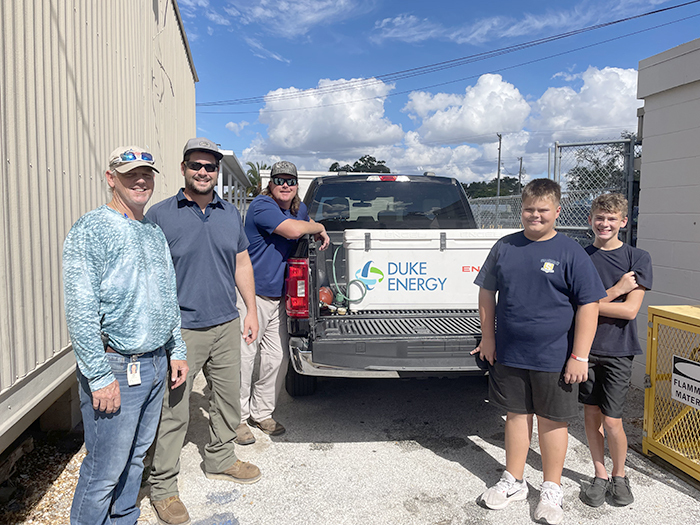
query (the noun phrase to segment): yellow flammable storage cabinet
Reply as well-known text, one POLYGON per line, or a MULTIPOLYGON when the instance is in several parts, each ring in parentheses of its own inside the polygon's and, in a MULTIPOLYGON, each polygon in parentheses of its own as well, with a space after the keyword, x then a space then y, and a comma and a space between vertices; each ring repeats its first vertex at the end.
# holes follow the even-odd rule
POLYGON ((700 306, 660 306, 648 308, 649 320, 648 325, 643 446, 644 453, 657 455, 700 481, 700 306))

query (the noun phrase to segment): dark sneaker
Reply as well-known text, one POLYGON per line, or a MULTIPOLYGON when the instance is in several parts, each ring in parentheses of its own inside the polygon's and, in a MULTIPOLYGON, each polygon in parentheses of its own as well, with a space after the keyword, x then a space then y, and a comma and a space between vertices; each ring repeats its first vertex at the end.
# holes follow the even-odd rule
POLYGON ((498 483, 484 492, 481 496, 482 503, 487 507, 493 510, 499 510, 504 508, 512 501, 517 501, 526 500, 528 493, 528 488, 525 481, 518 482, 508 471, 504 471, 502 476, 498 483))
POLYGON ((255 438, 250 429, 246 423, 241 423, 235 430, 236 434, 236 438, 234 438, 234 442, 239 445, 249 445, 255 443, 255 438))
POLYGON ((606 495, 609 485, 609 480, 598 477, 594 477, 592 482, 584 492, 582 498, 583 502, 592 507, 600 507, 605 501, 606 495))
POLYGON ((225 480, 243 484, 251 484, 257 482, 261 477, 261 473, 258 467, 248 462, 244 462, 237 460, 235 464, 230 467, 223 472, 219 473, 213 473, 205 472, 206 477, 209 479, 225 480))
POLYGON ((159 524, 164 525, 189 525, 191 522, 187 509, 178 496, 177 495, 161 500, 155 501, 151 500, 151 505, 155 512, 159 524))
POLYGON ((268 418, 259 422, 249 418, 249 423, 253 426, 257 427, 265 433, 269 435, 274 436, 283 434, 286 430, 282 425, 271 418, 268 418))
POLYGON ((634 500, 632 493, 629 480, 627 476, 624 477, 614 476, 612 478, 610 489, 612 500, 616 505, 623 506, 631 504, 634 500))
POLYGON ((535 521, 552 525, 558 525, 563 519, 563 492, 560 486, 554 482, 545 481, 542 485, 541 489, 540 500, 536 508, 534 515, 535 521))

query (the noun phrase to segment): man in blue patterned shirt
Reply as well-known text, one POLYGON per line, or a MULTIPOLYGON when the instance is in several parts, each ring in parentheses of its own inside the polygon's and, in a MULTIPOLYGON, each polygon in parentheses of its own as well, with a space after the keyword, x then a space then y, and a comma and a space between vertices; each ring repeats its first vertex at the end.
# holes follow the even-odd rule
POLYGON ((136 505, 143 469, 143 460, 157 430, 170 360, 170 387, 175 390, 185 382, 188 371, 186 348, 181 336, 175 274, 166 239, 160 228, 144 217, 144 209, 153 192, 155 164, 151 154, 138 147, 119 147, 110 156, 106 178, 112 194, 111 202, 82 216, 72 227, 64 243, 63 270, 66 319, 78 367, 77 371, 87 454, 82 464, 71 511, 71 525, 91 525, 111 523, 135 524, 140 512, 136 505))

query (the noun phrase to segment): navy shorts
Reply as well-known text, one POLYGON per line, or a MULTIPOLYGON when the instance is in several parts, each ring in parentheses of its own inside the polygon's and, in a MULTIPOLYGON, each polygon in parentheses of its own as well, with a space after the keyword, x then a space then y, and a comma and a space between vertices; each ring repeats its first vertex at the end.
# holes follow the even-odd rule
POLYGON ((589 363, 588 380, 580 385, 579 394, 579 401, 584 404, 598 406, 605 416, 618 419, 622 418, 624 405, 630 384, 634 356, 614 357, 589 355, 589 363))
POLYGON ((493 367, 489 367, 489 399, 493 403, 509 412, 520 414, 534 414, 553 421, 562 422, 572 421, 578 419, 578 384, 566 384, 563 378, 563 372, 547 372, 509 367, 496 362, 493 367))

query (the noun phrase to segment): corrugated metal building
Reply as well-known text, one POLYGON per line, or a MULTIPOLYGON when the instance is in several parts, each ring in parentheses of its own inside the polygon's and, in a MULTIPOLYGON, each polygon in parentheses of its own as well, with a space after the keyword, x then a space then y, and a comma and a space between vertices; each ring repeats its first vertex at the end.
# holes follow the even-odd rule
MULTIPOLYGON (((643 153, 641 161, 641 183, 639 209, 638 246, 651 254, 654 276, 653 289, 647 292, 638 316, 638 332, 644 349, 646 344, 648 316, 647 307, 651 305, 700 305, 700 267, 698 263, 700 252, 700 179, 699 175, 700 153, 698 146, 700 142, 700 38, 639 61, 637 97, 644 100, 644 107, 639 111, 642 123, 639 127, 639 134, 643 141, 643 153)), ((638 356, 634 364, 633 383, 642 386, 644 382, 646 356, 638 356)))
POLYGON ((62 242, 76 218, 109 200, 104 177, 108 155, 118 145, 137 144, 153 151, 160 171, 152 203, 174 194, 181 185, 179 163, 185 141, 195 135, 195 84, 197 76, 176 2, 172 0, 4 0, 0 5, 0 57, 3 75, 0 96, 0 142, 2 189, 0 204, 0 453, 39 415, 74 384, 74 360, 64 319, 61 274, 62 242))

